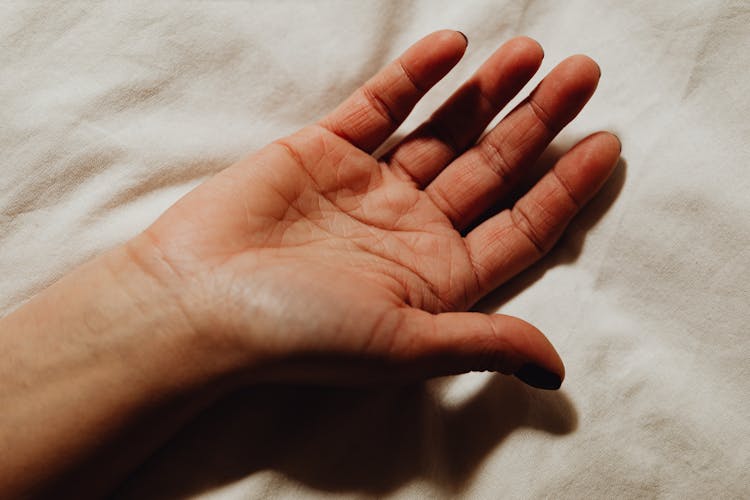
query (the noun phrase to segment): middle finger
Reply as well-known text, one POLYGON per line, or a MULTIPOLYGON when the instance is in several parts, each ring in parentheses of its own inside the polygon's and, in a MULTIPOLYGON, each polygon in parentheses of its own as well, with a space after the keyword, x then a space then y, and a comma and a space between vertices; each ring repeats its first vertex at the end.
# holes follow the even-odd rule
POLYGON ((537 42, 527 37, 517 37, 505 43, 487 59, 471 78, 458 90, 424 123, 384 156, 383 160, 390 164, 392 169, 399 170, 421 187, 425 186, 436 177, 441 170, 473 144, 495 116, 521 89, 531 78, 540 66, 543 56, 543 50, 537 42))

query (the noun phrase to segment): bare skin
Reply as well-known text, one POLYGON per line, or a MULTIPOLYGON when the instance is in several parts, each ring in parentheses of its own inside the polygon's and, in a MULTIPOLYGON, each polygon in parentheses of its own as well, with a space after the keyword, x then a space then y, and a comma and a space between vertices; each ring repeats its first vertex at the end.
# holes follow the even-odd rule
POLYGON ((487 124, 536 72, 543 56, 540 45, 525 37, 504 44, 426 123, 379 159, 371 154, 389 137, 424 93, 458 62, 467 46, 460 32, 438 31, 419 41, 322 120, 272 144, 214 176, 175 204, 141 235, 81 267, 0 322, 0 350, 8 355, 0 367, 0 496, 29 496, 63 491, 92 496, 111 489, 183 423, 224 393, 246 384, 277 382, 349 384, 416 379, 481 369, 511 374, 539 388, 556 389, 564 377, 563 363, 548 340, 534 326, 514 317, 466 312, 478 300, 536 261, 551 248, 573 216, 606 180, 620 156, 619 140, 608 132, 591 135, 565 154, 550 172, 509 208, 482 220, 483 214, 496 203, 507 202, 523 173, 591 97, 599 78, 599 66, 583 55, 561 61, 523 103, 477 143, 487 124))

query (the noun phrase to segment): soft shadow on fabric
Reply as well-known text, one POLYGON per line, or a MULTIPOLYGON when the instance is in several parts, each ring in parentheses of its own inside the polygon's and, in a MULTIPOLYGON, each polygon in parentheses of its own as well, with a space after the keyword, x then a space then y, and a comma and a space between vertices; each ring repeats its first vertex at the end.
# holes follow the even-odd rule
POLYGON ((551 392, 532 389, 509 377, 494 374, 473 397, 456 406, 446 407, 436 393, 445 379, 412 386, 351 389, 269 386, 244 390, 223 401, 187 427, 138 471, 119 491, 117 498, 180 498, 204 492, 240 480, 260 471, 271 470, 315 490, 326 492, 384 495, 418 478, 427 479, 448 495, 461 491, 486 457, 516 429, 529 428, 555 435, 571 433, 577 426, 577 412, 563 391, 551 392))

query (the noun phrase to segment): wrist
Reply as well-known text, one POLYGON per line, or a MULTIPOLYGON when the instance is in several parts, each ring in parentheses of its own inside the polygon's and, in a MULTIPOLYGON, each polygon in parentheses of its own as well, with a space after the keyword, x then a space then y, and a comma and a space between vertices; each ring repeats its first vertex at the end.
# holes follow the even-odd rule
POLYGON ((112 329, 122 328, 130 335, 147 335, 157 353, 155 361, 161 365, 157 370, 179 376, 182 380, 174 382, 191 386, 216 385, 217 389, 237 385, 235 373, 241 369, 247 358, 224 338, 214 334, 205 324, 207 315, 203 313, 209 302, 204 299, 170 267, 147 237, 140 235, 102 256, 102 263, 110 277, 112 293, 117 295, 116 300, 119 311, 112 310, 107 319, 112 329))
MULTIPOLYGON (((172 392, 232 384, 233 360, 220 343, 197 330, 180 295, 149 266, 150 254, 135 239, 111 250, 80 266, 40 293, 26 304, 3 320, 3 329, 24 331, 27 336, 37 337, 32 343, 43 351, 70 351, 71 361, 81 356, 79 363, 84 362, 83 355, 107 363, 123 377, 131 373, 154 391, 165 394, 172 392)), ((28 353, 41 361, 45 357, 40 353, 28 353)))
POLYGON ((0 365, 0 405, 4 408, 0 436, 7 448, 16 450, 12 456, 0 458, 0 496, 21 496, 66 478, 73 478, 70 484, 95 490, 119 482, 133 463, 137 463, 186 420, 233 388, 234 378, 221 357, 197 336, 166 289, 140 267, 126 244, 104 254, 78 268, 0 321, 0 352, 6 353, 6 361, 0 365), (77 482, 80 464, 93 463, 101 456, 106 456, 109 444, 124 441, 127 446, 117 447, 117 464, 97 478, 77 482))

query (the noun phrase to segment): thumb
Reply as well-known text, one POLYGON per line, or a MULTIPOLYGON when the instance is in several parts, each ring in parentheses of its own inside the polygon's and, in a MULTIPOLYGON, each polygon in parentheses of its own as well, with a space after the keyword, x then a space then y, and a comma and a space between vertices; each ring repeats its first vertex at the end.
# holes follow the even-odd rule
POLYGON ((391 354, 430 376, 436 376, 477 371, 494 371, 513 375, 531 386, 544 389, 558 389, 564 377, 564 366, 559 356, 547 338, 536 328, 523 320, 507 315, 474 313, 444 313, 435 315, 416 309, 405 310, 398 338, 403 340, 393 345, 391 354))

